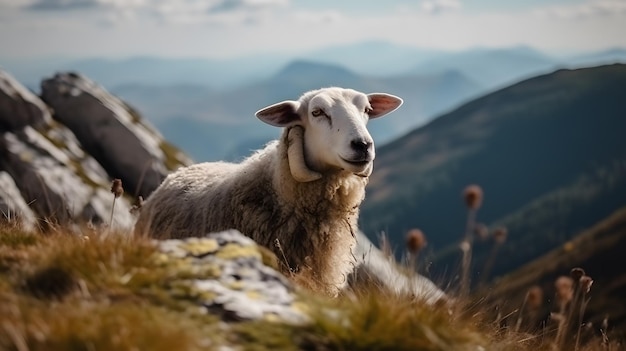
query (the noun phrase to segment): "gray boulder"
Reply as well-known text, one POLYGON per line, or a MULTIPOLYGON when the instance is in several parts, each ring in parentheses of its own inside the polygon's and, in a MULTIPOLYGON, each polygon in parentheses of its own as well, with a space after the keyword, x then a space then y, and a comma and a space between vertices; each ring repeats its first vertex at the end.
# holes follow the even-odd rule
POLYGON ((27 125, 38 127, 50 122, 51 118, 48 109, 41 100, 22 85, 10 75, 0 69, 0 130, 5 131, 10 131, 19 130, 27 125))
POLYGON ((31 231, 35 229, 36 219, 36 215, 22 197, 19 189, 10 174, 4 171, 0 171, 0 210, 2 214, 2 220, 11 223, 17 223, 22 226, 24 230, 31 231))
MULTIPOLYGON (((52 224, 69 224, 79 222, 109 223, 113 204, 113 195, 109 191, 112 178, 96 160, 85 152, 73 133, 66 127, 52 119, 49 108, 34 94, 24 87, 7 73, 0 70, 0 124, 3 128, 0 132, 0 206, 5 214, 3 220, 19 219, 24 227, 33 228, 37 226, 44 228, 52 224)), ((130 198, 118 198, 115 205, 114 222, 119 227, 130 228, 134 220, 130 212, 130 198)))
POLYGON ((176 240, 155 241, 161 254, 157 259, 160 264, 171 269, 161 287, 173 294, 175 298, 192 302, 208 313, 218 314, 224 321, 258 320, 273 320, 294 323, 305 323, 308 319, 305 312, 299 309, 294 289, 286 278, 278 272, 263 263, 262 253, 256 243, 236 230, 212 233, 205 237, 176 240))
POLYGON ((144 122, 132 108, 97 84, 82 75, 74 73, 60 73, 42 82, 42 98, 54 111, 54 118, 72 130, 86 152, 95 158, 112 178, 121 178, 127 191, 136 196, 140 195, 146 198, 162 181, 168 173, 181 165, 187 165, 191 163, 190 159, 166 142, 158 131, 144 122))

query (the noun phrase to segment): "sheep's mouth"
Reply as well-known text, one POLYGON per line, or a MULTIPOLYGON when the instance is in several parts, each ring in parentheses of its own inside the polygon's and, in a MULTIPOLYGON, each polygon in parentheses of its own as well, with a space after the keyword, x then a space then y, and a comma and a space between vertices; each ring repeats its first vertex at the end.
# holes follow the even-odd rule
POLYGON ((363 167, 367 166, 370 162, 371 161, 351 161, 343 160, 346 162, 352 165, 356 166, 363 167))
POLYGON ((342 158, 346 165, 344 168, 344 170, 351 172, 360 177, 368 178, 372 171, 372 162, 373 160, 369 158, 365 159, 355 160, 350 161, 342 158))
POLYGON ((367 166, 371 163, 371 160, 347 160, 343 158, 341 158, 344 162, 352 166, 358 167, 359 168, 363 168, 367 166))

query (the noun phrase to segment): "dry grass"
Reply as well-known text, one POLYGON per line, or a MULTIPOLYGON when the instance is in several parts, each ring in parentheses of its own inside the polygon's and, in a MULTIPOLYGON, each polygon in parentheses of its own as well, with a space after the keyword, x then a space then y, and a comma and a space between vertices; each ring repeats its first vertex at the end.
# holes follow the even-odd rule
POLYGON ((452 310, 445 306, 430 306, 411 299, 369 292, 349 296, 345 299, 335 302, 335 315, 328 315, 329 311, 318 311, 316 330, 316 335, 323 335, 332 349, 353 350, 476 350, 478 345, 487 345, 489 341, 478 325, 472 321, 452 315, 452 310))
POLYGON ((24 233, 15 228, 4 227, 0 232, 0 331, 0 347, 4 350, 174 350, 193 350, 206 349, 209 334, 215 333, 215 317, 190 314, 191 309, 182 302, 172 299, 157 289, 168 276, 151 258, 156 249, 145 239, 130 239, 122 235, 82 235, 57 232, 45 235, 24 233))
MULTIPOLYGON (((292 326, 266 321, 243 322, 226 325, 211 315, 200 313, 193 302, 172 297, 167 290, 167 283, 181 277, 154 261, 155 248, 146 238, 131 238, 127 234, 85 230, 81 235, 58 229, 55 233, 41 234, 26 233, 14 227, 0 227, 0 350, 214 350, 220 345, 235 345, 247 350, 550 350, 552 344, 533 335, 514 332, 496 325, 484 306, 470 304, 460 308, 454 305, 429 306, 409 297, 396 297, 373 288, 350 292, 337 299, 330 300, 302 291, 303 309, 309 312, 313 323, 303 326, 292 326)), ((599 347, 580 350, 610 350, 598 342, 599 347)))

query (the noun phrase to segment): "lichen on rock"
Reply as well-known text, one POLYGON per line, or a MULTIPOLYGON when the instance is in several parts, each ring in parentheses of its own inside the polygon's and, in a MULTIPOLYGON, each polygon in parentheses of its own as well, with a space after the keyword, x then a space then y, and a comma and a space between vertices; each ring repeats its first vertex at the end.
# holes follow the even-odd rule
POLYGON ((212 233, 205 237, 156 241, 159 251, 154 258, 169 271, 165 284, 178 298, 192 301, 211 313, 216 313, 226 320, 278 320, 291 323, 304 323, 307 319, 306 315, 299 309, 294 289, 288 280, 278 272, 263 263, 261 252, 253 241, 235 230, 212 233))

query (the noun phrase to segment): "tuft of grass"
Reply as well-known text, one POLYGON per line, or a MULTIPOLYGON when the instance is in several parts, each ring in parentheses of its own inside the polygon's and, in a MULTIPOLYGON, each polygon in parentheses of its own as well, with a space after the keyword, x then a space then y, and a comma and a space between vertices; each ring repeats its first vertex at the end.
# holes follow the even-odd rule
POLYGON ((0 248, 5 249, 16 249, 20 248, 34 245, 38 243, 41 237, 35 233, 27 232, 16 226, 9 224, 0 225, 0 248))
POLYGON ((234 333, 230 335, 231 342, 240 346, 245 350, 357 350, 466 351, 486 350, 517 351, 531 350, 536 351, 551 350, 552 345, 530 334, 518 333, 506 329, 494 328, 493 324, 486 322, 479 313, 471 313, 469 309, 460 314, 455 313, 461 309, 453 304, 447 305, 443 304, 429 305, 408 296, 395 296, 380 290, 368 290, 330 300, 309 296, 304 299, 314 305, 308 309, 312 319, 312 324, 298 327, 258 322, 241 324, 234 327, 234 333))
POLYGON ((0 349, 7 350, 174 350, 205 350, 223 342, 218 329, 217 317, 200 313, 196 305, 177 300, 163 288, 172 273, 155 258, 156 248, 146 239, 129 237, 123 233, 96 233, 85 236, 62 230, 46 235, 27 233, 12 227, 5 227, 0 230, 0 306, 0 349))
POLYGON ((145 306, 131 301, 117 302, 71 298, 62 302, 52 303, 26 298, 14 298, 10 305, 6 302, 0 305, 0 348, 6 350, 69 350, 130 350, 205 350, 212 344, 208 338, 214 330, 206 328, 190 319, 182 318, 177 314, 162 308, 145 306))
POLYGON ((337 302, 335 309, 320 310, 316 317, 315 334, 323 336, 331 349, 352 350, 472 350, 489 343, 484 333, 480 332, 477 324, 453 315, 451 310, 445 307, 428 305, 407 297, 396 297, 386 294, 381 295, 366 293, 359 296, 355 295, 337 302))

